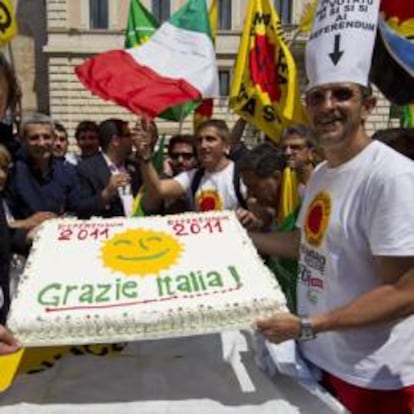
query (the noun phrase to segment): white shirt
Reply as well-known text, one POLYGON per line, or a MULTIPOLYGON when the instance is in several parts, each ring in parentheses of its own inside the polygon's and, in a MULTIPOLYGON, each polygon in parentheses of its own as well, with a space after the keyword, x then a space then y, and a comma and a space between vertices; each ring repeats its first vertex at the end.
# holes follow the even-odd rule
MULTIPOLYGON (((306 315, 322 314, 349 303, 366 292, 374 289, 383 283, 377 272, 374 256, 414 256, 414 163, 380 142, 373 142, 349 161, 336 168, 329 168, 326 162, 319 165, 315 170, 308 185, 298 222, 302 230, 298 282, 298 313, 306 315)), ((318 366, 343 380, 361 387, 377 389, 395 389, 414 384, 414 315, 400 320, 354 329, 322 333, 314 340, 300 343, 305 356, 318 366)))
MULTIPOLYGON (((194 207, 194 211, 225 210, 233 210, 239 207, 239 204, 233 183, 234 167, 234 162, 231 161, 224 169, 216 172, 212 172, 205 171, 195 194, 194 207)), ((191 185, 197 169, 182 172, 173 178, 181 185, 186 192, 189 199, 192 199, 192 193, 191 185)), ((246 195, 246 188, 241 181, 240 190, 242 195, 246 195)))
MULTIPOLYGON (((132 194, 131 184, 126 185, 118 188, 118 193, 122 203, 124 211, 125 217, 131 217, 133 212, 133 206, 134 198, 132 194)), ((119 167, 114 164, 109 158, 106 154, 102 153, 103 156, 111 172, 111 175, 114 175, 122 173, 128 173, 124 165, 119 167)))

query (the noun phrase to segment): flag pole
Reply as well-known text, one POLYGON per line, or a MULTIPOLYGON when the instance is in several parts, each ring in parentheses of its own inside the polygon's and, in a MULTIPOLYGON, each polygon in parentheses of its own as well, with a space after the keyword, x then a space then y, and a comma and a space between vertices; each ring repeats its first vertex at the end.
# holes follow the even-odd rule
POLYGON ((290 47, 293 45, 301 33, 302 32, 299 27, 293 31, 293 34, 291 38, 287 43, 287 46, 290 47))
POLYGON ((182 134, 183 124, 184 119, 185 115, 184 105, 185 104, 181 105, 180 112, 179 127, 178 134, 180 135, 182 134))
POLYGON ((8 42, 7 45, 8 54, 10 59, 10 63, 13 69, 14 71, 15 69, 15 64, 14 53, 11 44, 11 42, 8 42))

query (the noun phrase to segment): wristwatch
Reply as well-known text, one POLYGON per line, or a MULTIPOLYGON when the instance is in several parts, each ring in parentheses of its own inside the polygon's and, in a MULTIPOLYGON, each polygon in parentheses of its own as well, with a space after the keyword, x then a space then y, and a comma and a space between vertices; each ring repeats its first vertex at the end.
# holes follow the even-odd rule
POLYGON ((152 155, 150 155, 143 157, 139 157, 139 161, 140 161, 145 164, 150 162, 152 159, 152 155))
POLYGON ((299 336, 297 339, 300 341, 304 341, 311 340, 316 338, 316 334, 313 328, 311 321, 306 317, 300 317, 300 327, 299 336))

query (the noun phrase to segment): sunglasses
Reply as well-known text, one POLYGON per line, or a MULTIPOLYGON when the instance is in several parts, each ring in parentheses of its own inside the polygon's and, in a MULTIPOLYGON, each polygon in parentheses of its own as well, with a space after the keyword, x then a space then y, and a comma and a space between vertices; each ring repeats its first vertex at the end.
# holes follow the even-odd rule
POLYGON ((174 160, 178 160, 181 156, 184 160, 190 160, 195 157, 193 153, 187 153, 181 152, 179 153, 174 153, 170 154, 170 158, 174 160))
POLYGON ((349 87, 334 87, 330 88, 311 91, 306 95, 306 102, 308 106, 317 106, 321 104, 326 101, 327 94, 329 94, 331 100, 335 102, 344 102, 348 101, 357 96, 357 92, 349 87))

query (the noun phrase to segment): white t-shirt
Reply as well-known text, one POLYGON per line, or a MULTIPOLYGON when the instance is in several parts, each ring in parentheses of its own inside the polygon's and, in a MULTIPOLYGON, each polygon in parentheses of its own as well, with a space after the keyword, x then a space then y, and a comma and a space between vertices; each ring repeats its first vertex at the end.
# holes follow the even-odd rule
MULTIPOLYGON (((132 192, 131 186, 132 185, 128 184, 122 187, 118 187, 118 194, 123 206, 124 212, 125 217, 131 217, 133 212, 133 208, 134 198, 132 192)), ((106 154, 102 153, 105 160, 109 168, 112 175, 123 173, 127 173, 125 166, 117 167, 109 158, 106 154)))
MULTIPOLYGON (((348 162, 336 168, 328 168, 326 161, 316 168, 308 185, 298 222, 302 230, 298 282, 298 313, 305 315, 321 314, 347 304, 364 293, 373 289, 382 283, 376 271, 374 256, 414 256, 414 163, 376 140, 348 162)), ((395 389, 414 384, 414 315, 394 322, 348 330, 322 333, 314 340, 301 343, 304 355, 319 367, 348 382, 362 387, 376 389, 395 389)))
MULTIPOLYGON (((210 173, 205 171, 195 194, 195 201, 192 203, 194 211, 227 210, 233 210, 239 207, 239 204, 234 187, 233 181, 234 167, 234 162, 230 162, 225 168, 217 172, 210 173)), ((197 169, 183 172, 173 178, 183 187, 186 192, 189 200, 193 199, 191 185, 197 169)), ((241 195, 246 196, 246 188, 241 181, 240 186, 241 195)))

